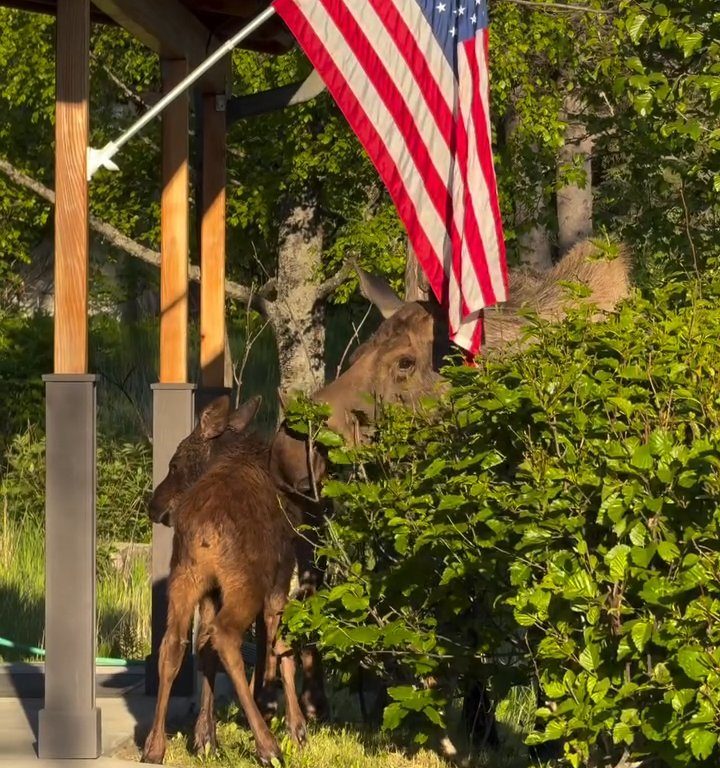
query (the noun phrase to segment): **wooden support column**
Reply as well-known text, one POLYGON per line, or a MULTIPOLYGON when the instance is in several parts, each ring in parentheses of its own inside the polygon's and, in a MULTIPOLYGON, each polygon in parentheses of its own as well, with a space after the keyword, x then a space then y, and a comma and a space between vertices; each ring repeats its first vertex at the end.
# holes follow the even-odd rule
MULTIPOLYGON (((153 386, 153 487, 157 486, 167 474, 168 464, 181 440, 193 429, 195 385, 188 383, 188 301, 189 185, 189 118, 188 99, 185 94, 167 107, 162 116, 161 275, 160 360, 160 383, 153 386)), ((151 557, 152 585, 151 652, 146 662, 145 692, 152 695, 157 694, 159 649, 167 622, 167 580, 170 570, 173 530, 165 526, 153 524, 151 557)), ((188 73, 186 60, 162 60, 163 91, 167 92, 188 73)), ((172 695, 191 695, 194 681, 192 657, 187 656, 172 689, 172 695)))
POLYGON ((55 308, 54 371, 58 374, 82 374, 88 371, 88 270, 89 252, 88 185, 86 179, 89 118, 89 0, 59 0, 57 11, 57 58, 55 206, 55 308))
MULTIPOLYGON (((162 175, 161 222, 161 308, 160 331, 160 383, 183 383, 187 381, 188 300, 189 179, 188 96, 181 96, 166 108, 162 117, 162 175)), ((162 61, 163 92, 167 92, 187 75, 187 62, 183 60, 162 61)))
POLYGON ((203 388, 218 390, 225 386, 224 373, 225 341, 225 296, 224 291, 226 244, 225 240, 226 228, 225 192, 226 182, 226 126, 225 95, 205 94, 202 100, 203 108, 202 112, 203 128, 201 255, 201 380, 203 388))
POLYGON ((96 414, 95 377, 88 374, 88 275, 89 253, 88 187, 86 179, 89 126, 89 64, 90 0, 57 0, 55 273, 54 374, 46 377, 46 582, 45 627, 46 651, 44 708, 39 712, 38 751, 40 758, 97 758, 101 750, 101 715, 95 700, 96 610, 95 559, 96 414))

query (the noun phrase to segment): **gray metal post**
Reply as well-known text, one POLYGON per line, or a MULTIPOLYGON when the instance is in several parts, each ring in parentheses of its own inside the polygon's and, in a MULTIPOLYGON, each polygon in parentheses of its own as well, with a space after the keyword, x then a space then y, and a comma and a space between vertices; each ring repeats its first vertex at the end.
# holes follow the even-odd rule
MULTIPOLYGON (((166 476, 169 462, 179 443, 194 429, 194 384, 183 383, 171 384, 161 383, 152 385, 153 395, 153 487, 157 486, 166 476)), ((145 691, 149 695, 156 695, 158 682, 158 651, 165 631, 167 618, 167 600, 166 589, 171 560, 173 530, 165 526, 154 524, 152 539, 152 591, 151 654, 146 661, 145 691)), ((193 662, 189 653, 173 685, 172 696, 192 696, 194 685, 193 662)))
POLYGON ((45 622, 46 644, 45 681, 45 705, 39 714, 38 748, 40 758, 97 758, 101 752, 101 713, 95 704, 96 609, 95 555, 96 549, 96 377, 92 375, 53 374, 43 377, 46 384, 46 597, 45 622))

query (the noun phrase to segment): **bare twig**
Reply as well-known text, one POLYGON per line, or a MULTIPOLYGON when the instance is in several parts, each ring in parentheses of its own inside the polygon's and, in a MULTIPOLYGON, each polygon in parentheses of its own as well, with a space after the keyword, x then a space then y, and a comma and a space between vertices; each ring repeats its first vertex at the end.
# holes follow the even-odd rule
POLYGON ((117 76, 106 64, 99 60, 96 54, 90 52, 90 59, 105 72, 105 73, 124 95, 144 112, 148 110, 149 106, 140 96, 121 80, 117 76))
POLYGON ((118 389, 127 400, 134 411, 139 423, 141 429, 148 442, 152 445, 153 439, 152 431, 149 427, 146 422, 141 409, 135 400, 127 390, 126 384, 134 369, 135 368, 131 368, 126 375, 122 382, 109 375, 105 372, 101 370, 99 372, 106 380, 118 389))
POLYGON ((307 455, 308 465, 314 499, 317 502, 321 501, 320 500, 314 466, 314 441, 312 425, 312 421, 308 421, 307 455))
MULTIPOLYGON (((254 345, 260 337, 269 323, 267 319, 258 332, 251 335, 250 328, 251 324, 250 320, 251 302, 246 303, 245 322, 245 328, 246 336, 242 359, 238 366, 234 366, 233 371, 233 377, 237 385, 236 404, 236 409, 240 404, 243 375, 251 351, 254 345)), ((251 296, 253 291, 254 286, 251 286, 251 296)))
POLYGON ((691 250, 693 260, 693 264, 695 272, 695 277, 699 280, 700 276, 695 247, 691 232, 690 216, 684 193, 684 181, 681 181, 679 190, 684 212, 684 222, 687 236, 691 250))
MULTIPOLYGON (((125 235, 113 226, 91 215, 89 219, 90 228, 113 245, 133 257, 159 268, 161 264, 161 257, 160 253, 141 244, 125 235)), ((0 171, 17 184, 31 190, 54 206, 56 193, 38 181, 20 171, 5 159, 0 156, 0 171)), ((270 316, 272 302, 269 302, 247 287, 226 279, 225 284, 226 297, 248 304, 265 318, 270 316)), ((189 278, 195 282, 200 282, 201 277, 200 270, 196 265, 189 265, 189 278)))
POLYGON ((359 340, 359 333, 368 317, 374 305, 370 304, 358 326, 353 323, 353 333, 346 346, 336 370, 336 379, 340 376, 343 364, 354 340, 359 340))

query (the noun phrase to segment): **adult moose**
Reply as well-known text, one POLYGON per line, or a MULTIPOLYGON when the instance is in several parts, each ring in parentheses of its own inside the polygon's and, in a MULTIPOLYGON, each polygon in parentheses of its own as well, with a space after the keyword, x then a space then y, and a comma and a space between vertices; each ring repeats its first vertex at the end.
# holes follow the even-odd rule
MULTIPOLYGON (((350 442, 363 439, 375 418, 378 402, 400 402, 412 405, 420 397, 433 391, 440 381, 438 369, 449 350, 447 319, 442 309, 434 302, 402 302, 383 280, 359 271, 362 292, 380 311, 384 320, 373 336, 355 351, 345 372, 313 395, 314 400, 327 403, 332 410, 327 424, 350 442)), ((502 306, 485 311, 484 354, 522 343, 522 332, 527 322, 520 310, 534 310, 542 319, 561 320, 570 302, 563 282, 583 283, 589 290, 587 297, 575 301, 594 304, 600 312, 612 310, 629 293, 629 258, 623 249, 614 259, 603 258, 598 248, 587 241, 576 246, 550 271, 540 276, 521 271, 510 275, 510 300, 502 306)), ((316 483, 321 482, 326 470, 323 456, 317 451, 310 457, 304 438, 292 434, 283 424, 277 434, 271 449, 271 470, 278 486, 284 490, 308 527, 306 536, 296 542, 301 595, 311 594, 322 582, 322 567, 315 562, 312 543, 313 531, 321 525, 324 514, 322 503, 313 501, 316 483)), ((316 652, 306 648, 303 652, 303 689, 301 698, 307 717, 322 716, 327 707, 319 658, 316 652)))

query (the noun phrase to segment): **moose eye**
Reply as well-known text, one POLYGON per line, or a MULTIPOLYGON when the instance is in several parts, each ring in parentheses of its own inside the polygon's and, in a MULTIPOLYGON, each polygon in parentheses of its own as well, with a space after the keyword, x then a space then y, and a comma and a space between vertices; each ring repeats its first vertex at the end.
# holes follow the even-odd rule
POLYGON ((415 366, 415 358, 405 356, 400 358, 397 365, 400 371, 406 373, 410 372, 415 366))

